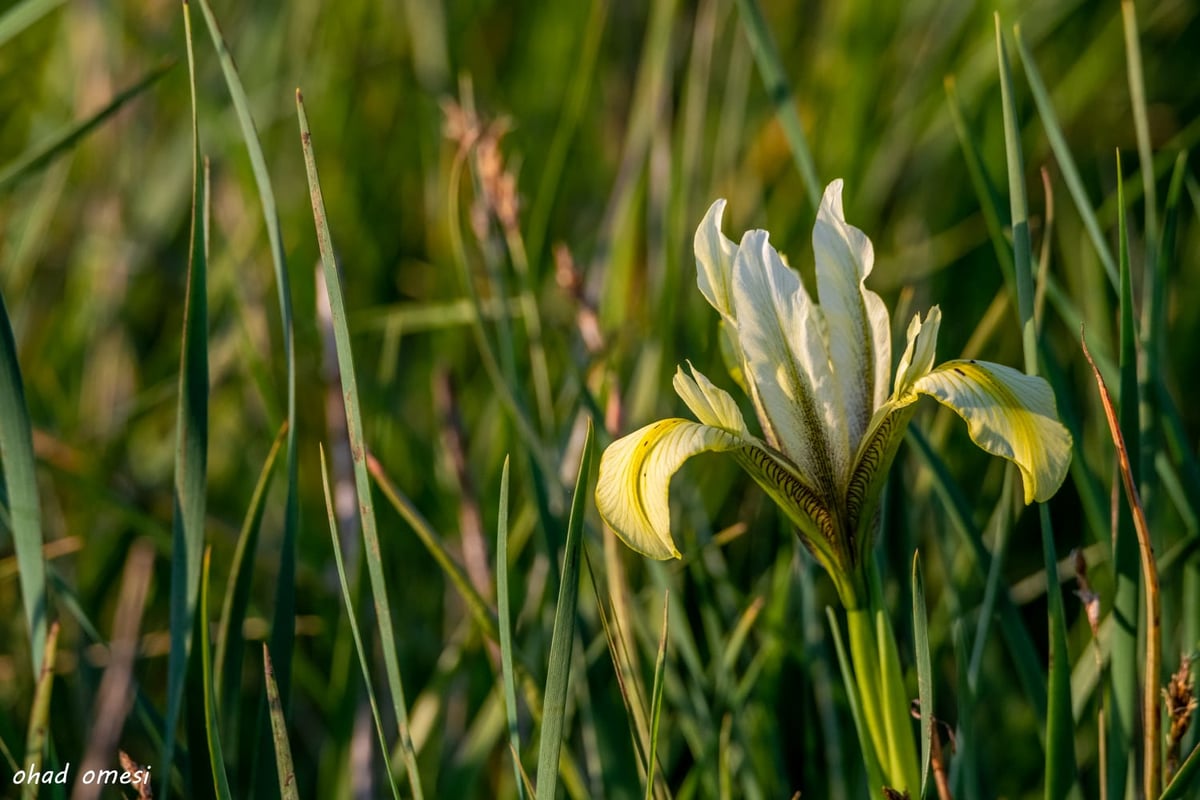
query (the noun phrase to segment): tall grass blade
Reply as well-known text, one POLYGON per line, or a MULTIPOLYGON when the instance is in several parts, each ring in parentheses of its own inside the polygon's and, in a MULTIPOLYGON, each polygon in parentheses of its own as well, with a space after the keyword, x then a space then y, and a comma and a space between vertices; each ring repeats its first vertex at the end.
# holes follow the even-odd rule
POLYGON ((1095 211, 1084 185, 1073 155, 1067 142, 1043 79, 1032 54, 1022 35, 1021 29, 1018 24, 1014 29, 1014 38, 1022 66, 1053 154, 1090 240, 1113 286, 1118 286, 1118 274, 1116 261, 1101 228, 1095 211))
POLYGON ((1132 514, 1140 556, 1144 589, 1145 628, 1144 632, 1146 649, 1143 670, 1143 792, 1145 797, 1158 798, 1162 788, 1162 720, 1160 704, 1160 687, 1162 635, 1161 624, 1161 602, 1156 564, 1148 526, 1133 474, 1130 457, 1119 420, 1106 385, 1087 349, 1086 342, 1082 342, 1083 351, 1094 374, 1115 448, 1126 498, 1132 514))
POLYGON ((152 70, 129 87, 115 95, 109 103, 88 118, 64 127, 8 164, 0 170, 0 192, 49 164, 62 155, 118 111, 127 103, 151 87, 173 67, 173 63, 167 63, 152 70))
POLYGON ((5 11, 0 17, 0 48, 40 19, 63 4, 65 0, 24 0, 5 11))
POLYGON ((324 277, 333 321, 339 370, 345 404, 347 431, 353 462, 365 551, 387 677, 399 730, 400 744, 408 772, 410 788, 415 799, 422 800, 423 793, 410 732, 408 714, 399 667, 396 638, 390 609, 366 461, 366 452, 350 338, 346 323, 346 312, 311 140, 311 135, 301 93, 296 91, 296 106, 324 277))
MULTIPOLYGON (((33 699, 27 732, 25 757, 21 765, 30 775, 40 773, 47 744, 50 726, 49 718, 59 631, 59 625, 56 621, 50 627, 43 644, 43 652, 38 660, 42 664, 33 699)), ((35 800, 38 794, 38 783, 30 779, 23 787, 21 796, 23 800, 35 800)))
MULTIPOLYGON (((347 577, 338 534, 336 518, 323 446, 320 447, 320 455, 324 495, 330 534, 341 591, 361 670, 380 746, 380 750, 393 798, 399 800, 400 796, 389 760, 389 749, 370 673, 370 663, 354 610, 352 595, 347 577)), ((410 780, 413 773, 410 768, 410 780)), ((406 755, 411 751, 405 750, 406 755)))
POLYGON ((764 83, 799 170, 807 197, 814 211, 819 205, 822 188, 797 109, 794 96, 775 43, 757 0, 737 0, 739 16, 764 83))
POLYGON ((545 692, 536 784, 537 800, 554 800, 558 782, 557 777, 567 704, 572 650, 574 645, 585 505, 588 491, 593 453, 593 427, 589 420, 569 516, 562 575, 555 615, 545 692))
POLYGON ((657 652, 651 699, 651 721, 649 753, 647 763, 646 800, 653 800, 654 792, 658 745, 665 680, 665 658, 668 635, 670 591, 664 593, 662 628, 657 652))
MULTIPOLYGON (((198 127, 195 66, 189 3, 183 5, 192 107, 193 197, 187 289, 185 299, 177 411, 170 598, 170 651, 168 659, 167 699, 162 766, 163 781, 169 780, 175 745, 175 729, 182 710, 184 685, 190 657, 205 538, 208 407, 207 255, 204 221, 206 202, 198 127)), ((165 783, 162 794, 169 793, 165 783)))
POLYGON ((920 755, 921 771, 920 797, 924 797, 927 791, 933 734, 935 704, 924 582, 918 553, 914 553, 911 578, 912 586, 912 604, 914 643, 915 647, 920 709, 920 719, 921 751, 920 755))
POLYGON ((1140 43, 1135 3, 1131 0, 1121 0, 1123 30, 1125 41, 1128 82, 1139 157, 1139 170, 1142 176, 1143 196, 1145 211, 1145 227, 1144 234, 1147 246, 1146 277, 1150 277, 1154 262, 1154 238, 1158 235, 1157 206, 1157 196, 1153 163, 1153 152, 1150 136, 1140 43))
POLYGON ((209 580, 211 561, 211 546, 204 551, 198 623, 202 664, 203 687, 205 700, 204 715, 208 751, 214 784, 218 800, 232 800, 225 768, 225 764, 220 735, 216 693, 213 681, 212 659, 208 617, 209 580))
POLYGON ((501 672, 511 755, 513 760, 514 779, 519 800, 525 800, 525 790, 520 759, 520 742, 513 659, 512 624, 508 583, 509 485, 509 460, 506 456, 502 470, 497 528, 496 564, 499 641, 501 660, 501 672))
POLYGON ((267 643, 263 642, 264 675, 279 782, 281 800, 300 800, 295 780, 295 774, 285 718, 279 690, 274 675, 274 670, 267 643))
POLYGON ((1161 800, 1183 800, 1194 797, 1195 793, 1188 793, 1200 778, 1200 746, 1196 746, 1192 751, 1161 795, 1161 800))
POLYGON ((0 475, 3 479, 3 489, 8 501, 8 524, 12 533, 23 605, 30 638, 30 651, 33 675, 40 675, 42 668, 42 657, 46 641, 47 619, 49 613, 41 517, 32 440, 32 429, 26 402, 15 340, 4 300, 0 293, 0 475))
POLYGON ((295 581, 295 553, 299 514, 296 400, 296 365, 291 287, 276 202, 260 141, 244 87, 208 0, 200 0, 200 7, 217 53, 238 120, 257 187, 270 247, 279 303, 282 340, 285 355, 287 390, 286 447, 286 492, 283 534, 280 550, 280 566, 276 586, 276 600, 271 639, 271 645, 275 654, 276 674, 281 697, 286 701, 290 691, 291 655, 294 636, 295 581))
POLYGON ((243 521, 230 567, 230 575, 223 602, 217 632, 214 666, 214 684, 223 723, 227 730, 236 728, 243 647, 242 627, 248 609, 255 554, 268 492, 275 465, 286 431, 282 427, 267 456, 252 494, 249 507, 243 521))
MULTIPOLYGON (((1045 768, 1045 797, 1049 800, 1062 800, 1072 791, 1076 780, 1076 769, 1070 685, 1070 662, 1061 588, 1051 577, 1057 574, 1057 560, 1048 508, 1042 503, 1039 507, 1044 560, 1047 578, 1050 650, 1049 654, 1045 768)), ((1014 269, 1026 374, 1038 374, 1038 353, 1033 300, 1032 248, 1029 229, 1023 158, 1010 67, 999 16, 995 14, 996 43, 1001 88, 1013 239, 1014 269)))

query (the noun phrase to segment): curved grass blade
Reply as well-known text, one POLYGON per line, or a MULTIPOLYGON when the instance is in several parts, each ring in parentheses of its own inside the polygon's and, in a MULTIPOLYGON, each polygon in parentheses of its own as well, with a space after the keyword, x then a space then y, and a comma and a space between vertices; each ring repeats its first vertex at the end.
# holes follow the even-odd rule
POLYGON ((399 793, 389 761, 389 749, 370 673, 368 656, 362 638, 354 610, 351 592, 347 578, 337 530, 336 520, 324 450, 321 445, 320 456, 325 502, 332 545, 341 589, 370 707, 372 712, 387 777, 395 800, 399 800, 399 793))
POLYGON ((1021 33, 1021 29, 1018 24, 1014 29, 1014 38, 1022 66, 1051 149, 1088 236, 1113 286, 1118 286, 1118 274, 1116 261, 1100 227, 1096 213, 1088 195, 1039 70, 1031 52, 1021 33))
POLYGON ((914 641, 916 656, 920 710, 921 751, 920 755, 921 771, 920 797, 924 797, 927 791, 934 723, 934 702, 933 683, 924 582, 918 553, 914 553, 911 578, 912 586, 912 606, 914 641))
POLYGON ((289 426, 285 423, 277 435, 259 475, 237 542, 230 569, 230 576, 223 602, 216 640, 214 685, 221 712, 221 718, 227 730, 236 730, 243 644, 242 628, 249 602, 250 587, 253 576, 253 564, 268 492, 277 456, 289 426))
POLYGON ((119 110, 127 103, 152 86, 173 67, 174 63, 168 63, 152 70, 128 88, 120 92, 104 107, 87 119, 66 126, 11 162, 0 170, 0 192, 44 167, 63 154, 119 110))
POLYGON ((202 666, 202 675, 205 705, 204 711, 205 729, 213 780, 218 800, 232 800, 226 773, 217 712, 217 701, 213 678, 211 646, 208 617, 209 582, 211 559, 211 546, 204 551, 200 596, 198 627, 200 634, 200 646, 202 666))
POLYGON ((585 506, 593 456, 593 428, 589 418, 568 524, 563 569, 555 615, 545 693, 536 785, 538 800, 554 800, 558 783, 557 777, 566 709, 572 650, 574 644, 585 506))
POLYGON ((274 670, 267 643, 263 642, 264 675, 279 781, 280 797, 284 800, 300 800, 295 782, 295 775, 291 752, 279 690, 274 675, 274 670))
POLYGON ((663 612, 663 620, 656 660, 651 699, 651 721, 649 754, 647 763, 646 800, 654 800, 655 770, 657 763, 657 754, 665 676, 665 658, 668 633, 670 595, 668 590, 664 593, 663 612))
POLYGON ((498 621, 501 662, 501 672, 511 754, 513 761, 514 778, 519 800, 525 800, 525 791, 520 760, 520 742, 513 661, 513 650, 508 581, 508 523, 509 501, 509 460, 506 456, 502 470, 497 528, 496 564, 498 621))
POLYGON ((23 604, 30 637, 30 651, 33 676, 41 673, 46 639, 48 603, 41 517, 32 440, 32 429, 27 408, 15 341, 4 301, 0 294, 0 473, 3 479, 3 489, 8 500, 8 523, 12 533, 23 604))
POLYGON ((1148 527, 1133 475, 1130 456, 1119 421, 1106 385, 1087 349, 1086 342, 1082 342, 1083 351, 1094 373, 1115 448, 1126 497, 1133 519, 1139 549, 1144 590, 1145 626, 1144 634, 1146 645, 1143 679, 1143 793, 1148 798, 1160 797, 1162 785, 1162 718, 1160 706, 1161 639, 1162 635, 1161 624, 1160 594, 1156 565, 1148 527))
MULTIPOLYGON (((189 4, 183 5, 192 107, 193 201, 187 288, 185 299, 177 412, 170 601, 170 646, 167 681, 167 710, 164 733, 163 775, 169 777, 175 748, 175 729, 182 710, 185 681, 191 647, 204 544, 208 410, 207 312, 206 284, 207 254, 204 220, 206 201, 199 141, 194 57, 189 4)), ((169 793, 165 784, 163 794, 169 793)))
POLYGON ((737 0, 740 18, 766 88, 791 149, 803 182, 805 191, 813 210, 819 206, 822 189, 803 127, 797 111, 793 93, 771 34, 756 0, 737 0))
POLYGON ((399 666, 394 629, 389 603, 366 460, 366 452, 350 338, 346 323, 346 312, 311 140, 311 135, 301 93, 296 91, 296 105, 316 230, 335 334, 338 365, 343 392, 348 436, 352 456, 365 551, 387 677, 411 791, 416 800, 422 800, 423 794, 411 737, 408 714, 399 666))
POLYGON ((1200 746, 1196 746, 1189 755, 1162 794, 1160 800, 1183 800, 1196 795, 1187 793, 1200 776, 1200 746))
POLYGON ((296 403, 296 366, 292 298, 286 259, 278 213, 268 170, 245 90, 208 0, 200 0, 200 7, 217 53, 236 113, 258 191, 271 252, 278 297, 287 382, 286 452, 286 486, 285 513, 271 642, 276 655, 277 679, 281 697, 287 698, 290 690, 291 656, 294 637, 295 585, 295 544, 299 520, 298 469, 296 403))
POLYGON ((6 43, 47 14, 63 4, 65 0, 26 0, 10 8, 0 16, 0 47, 3 47, 6 43))
MULTIPOLYGON (((39 660, 42 666, 39 676, 32 704, 26 742, 26 754, 21 766, 27 769, 29 774, 40 772, 48 737, 50 704, 53 684, 59 626, 56 621, 50 627, 44 643, 43 652, 39 660)), ((38 783, 32 781, 25 783, 21 797, 25 800, 34 800, 38 793, 38 783)))

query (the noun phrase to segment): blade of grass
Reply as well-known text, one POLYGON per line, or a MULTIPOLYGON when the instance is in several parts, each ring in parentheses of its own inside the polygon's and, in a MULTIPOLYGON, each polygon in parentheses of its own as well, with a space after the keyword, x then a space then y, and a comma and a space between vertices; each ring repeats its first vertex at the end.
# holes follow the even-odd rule
POLYGON ((252 494, 249 506, 238 538, 230 568, 230 576, 223 602, 216 638, 214 685, 226 730, 235 730, 239 704, 241 664, 244 643, 242 628, 248 607, 255 554, 268 491, 277 457, 286 434, 286 426, 280 430, 267 456, 252 494))
POLYGON ((33 675, 40 675, 46 639, 47 619, 49 613, 40 506, 32 441, 32 430, 26 402, 15 340, 4 300, 0 294, 0 473, 3 479, 2 488, 8 501, 8 525, 12 533, 23 605, 30 638, 30 651, 33 675))
POLYGON ((422 543, 450 580, 465 603, 480 630, 492 641, 497 641, 498 636, 496 620, 486 602, 473 584, 463 568, 448 551, 439 535, 411 501, 397 488, 384 471, 382 466, 372 454, 367 454, 367 469, 386 499, 410 525, 422 543))
POLYGON ((1144 235, 1146 240, 1147 254, 1145 265, 1145 277, 1149 279, 1155 262, 1154 253, 1154 238, 1158 233, 1157 210, 1157 197, 1153 166, 1153 154, 1149 129, 1141 53, 1135 4, 1130 0, 1122 0, 1121 4, 1130 97, 1139 155, 1139 168, 1142 178, 1145 219, 1144 235))
MULTIPOLYGON (((356 650, 379 742, 381 755, 384 760, 385 771, 394 799, 399 800, 400 796, 389 760, 389 750, 370 672, 369 660, 354 610, 351 590, 347 578, 337 530, 337 526, 323 444, 320 448, 320 458, 325 502, 331 539, 339 581, 356 650)), ((410 780, 413 773, 410 767, 410 780)), ((406 755, 411 751, 403 750, 406 755)))
POLYGON ((213 682, 211 648, 208 617, 209 582, 211 561, 211 547, 207 547, 204 553, 201 582, 198 627, 200 634, 200 644, 205 702, 204 714, 208 751, 214 783, 219 800, 232 800, 225 768, 225 764, 217 714, 217 698, 213 682))
MULTIPOLYGON (((1038 349, 1033 307, 1032 247, 1029 234, 1023 158, 1010 67, 999 14, 994 14, 1005 136, 1005 143, 1013 237, 1014 270, 1026 374, 1038 374, 1038 349)), ((1074 748, 1074 724, 1071 705, 1069 651, 1067 645, 1065 616, 1061 591, 1057 582, 1048 580, 1047 588, 1049 623, 1048 705, 1046 715, 1045 792, 1046 800, 1060 800, 1075 791, 1076 767, 1074 748)), ((1057 560, 1048 508, 1040 503, 1039 511, 1046 576, 1057 575, 1057 560)))
POLYGON ((497 528, 496 565, 498 623, 501 660, 501 673, 506 711, 510 751, 513 761, 514 778, 519 800, 526 800, 520 757, 520 742, 513 661, 512 624, 509 603, 508 566, 509 460, 506 456, 502 470, 497 528))
POLYGON ((274 677, 274 670, 267 643, 263 642, 264 677, 271 723, 279 782, 281 800, 300 800, 295 781, 295 775, 287 729, 279 690, 274 677))
POLYGON ((933 681, 924 582, 920 564, 919 552, 914 553, 911 578, 912 584, 912 604, 914 643, 915 647, 920 710, 921 760, 921 772, 920 797, 924 797, 927 791, 934 723, 934 708, 933 681))
POLYGON ((1116 451, 1126 498, 1132 513, 1141 558, 1144 593, 1146 651, 1145 655, 1143 693, 1143 791, 1146 798, 1160 797, 1162 774, 1162 722, 1160 708, 1161 636, 1161 618, 1159 585, 1150 534, 1134 478, 1129 455, 1119 421, 1106 385, 1092 360, 1086 344, 1081 335, 1082 350, 1093 370, 1116 451))
POLYGON ((0 18, 0 48, 34 23, 64 3, 64 0, 25 0, 8 9, 0 18))
POLYGON ((1200 777, 1200 746, 1196 746, 1189 755, 1162 794, 1160 800, 1184 800, 1195 795, 1187 792, 1200 777))
POLYGON ((311 135, 301 93, 297 89, 296 102, 299 125, 324 276, 333 320, 339 369, 345 403, 347 430, 353 461, 361 524, 381 646, 411 791, 416 800, 422 800, 423 793, 410 733, 408 715, 398 662, 397 645, 388 598, 366 461, 366 451, 349 333, 346 324, 346 312, 311 140, 311 135))
POLYGON ((1022 35, 1020 24, 1014 27, 1014 38, 1022 66, 1053 154, 1090 240, 1113 286, 1118 286, 1118 274, 1116 261, 1102 232, 1095 212, 1058 119, 1048 92, 1033 56, 1022 35))
POLYGON ((572 647, 574 643, 585 505, 590 477, 593 445, 593 428, 589 421, 569 517, 562 572, 550 650, 536 782, 537 800, 554 800, 558 783, 557 777, 566 711, 572 647))
MULTIPOLYGON (((30 776, 40 772, 47 746, 49 730, 49 718, 59 631, 59 625, 56 621, 50 627, 45 640, 42 654, 39 660, 42 666, 37 683, 31 708, 27 732, 25 757, 21 765, 30 776)), ((33 800, 37 797, 39 784, 32 779, 24 784, 21 795, 24 800, 33 800)))
POLYGON ((650 744, 645 799, 650 800, 654 799, 655 773, 657 762, 658 739, 660 727, 664 684, 665 680, 665 658, 668 635, 669 609, 670 591, 664 593, 662 627, 656 659, 651 701, 651 719, 650 744))
POLYGON ((177 408, 170 597, 170 625, 171 645, 168 660, 167 714, 165 719, 162 794, 169 794, 168 785, 175 744, 175 731, 182 709, 186 674, 190 656, 204 545, 206 491, 208 408, 207 254, 204 221, 206 202, 198 127, 194 54, 189 3, 183 3, 192 111, 193 198, 187 287, 185 299, 177 408))
POLYGON ((295 592, 295 544, 299 520, 298 469, 296 403, 296 367, 291 289, 276 202, 260 141, 243 84, 208 1, 200 0, 200 7, 217 53, 235 110, 257 187, 270 247, 279 303, 282 340, 285 356, 287 391, 286 446, 286 492, 284 521, 271 641, 276 660, 276 675, 281 697, 286 700, 290 693, 291 655, 294 637, 295 592))
POLYGON ((44 167, 66 152, 129 102, 151 87, 173 67, 174 63, 167 63, 152 70, 132 85, 114 96, 110 102, 93 115, 77 123, 69 124, 36 145, 0 170, 0 192, 44 167))
POLYGON ((796 102, 776 46, 757 0, 736 0, 740 19, 755 58, 769 98, 774 106, 777 117, 786 137, 802 179, 807 197, 814 211, 819 207, 822 188, 796 106, 796 102))

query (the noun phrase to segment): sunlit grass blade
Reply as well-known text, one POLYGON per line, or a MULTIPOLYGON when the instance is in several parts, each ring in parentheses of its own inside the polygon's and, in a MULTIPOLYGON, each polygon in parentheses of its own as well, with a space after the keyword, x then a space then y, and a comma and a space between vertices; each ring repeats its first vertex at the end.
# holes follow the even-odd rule
POLYGON ((367 455, 349 333, 346 323, 346 311, 315 160, 310 131, 301 93, 296 91, 296 106, 324 277, 331 309, 346 417, 347 431, 353 462, 361 524, 382 652, 411 792, 417 800, 424 798, 411 737, 407 708, 399 667, 396 639, 389 602, 366 459, 367 455))
POLYGON ((912 587, 912 609, 920 710, 920 764, 921 774, 920 797, 924 797, 927 791, 935 711, 933 680, 923 574, 920 565, 919 553, 914 553, 911 577, 912 587))
POLYGON ((1159 797, 1162 787, 1162 721, 1160 701, 1161 651, 1162 647, 1161 602, 1156 563, 1147 522, 1134 478, 1130 457, 1119 420, 1107 388, 1088 351, 1086 342, 1082 342, 1083 351, 1093 371, 1114 445, 1126 498, 1132 514, 1140 557, 1144 592, 1145 628, 1144 633, 1146 650, 1143 671, 1142 715, 1143 719, 1143 796, 1150 798, 1159 797))
POLYGON ((1054 157, 1090 240, 1113 286, 1118 284, 1117 265, 1109 245, 1102 231, 1095 211, 1081 177, 1036 62, 1017 24, 1014 28, 1014 37, 1022 66, 1054 157))
POLYGON ((231 800, 231 796, 220 735, 216 693, 213 681, 212 658, 208 616, 209 579, 211 560, 211 547, 204 552, 200 595, 198 629, 200 634, 200 649, 202 664, 202 677, 205 700, 204 717, 208 751, 214 785, 216 789, 218 800, 231 800))
POLYGON ((168 63, 151 71, 129 87, 115 95, 109 103, 87 119, 66 126, 0 169, 0 192, 44 167, 66 152, 130 101, 151 87, 170 70, 173 64, 168 63))
POLYGON ((183 4, 192 114, 193 193, 187 289, 185 298, 176 422, 175 472, 170 595, 170 631, 171 643, 167 669, 167 696, 162 765, 165 795, 175 746, 175 729, 181 713, 199 590, 205 535, 208 405, 207 254, 204 220, 206 204, 205 185, 200 149, 196 93, 195 67, 189 5, 183 4))
MULTIPOLYGON (((50 627, 43 644, 43 652, 39 660, 41 667, 31 707, 26 739, 26 748, 25 757, 21 765, 29 775, 40 773, 47 744, 50 728, 49 718, 54 677, 59 629, 59 625, 56 621, 50 627)), ((24 800, 33 800, 37 797, 39 785, 36 781, 30 780, 23 785, 21 796, 24 800)))
POLYGON ((520 759, 520 742, 513 659, 512 624, 508 580, 508 566, 509 460, 506 456, 501 477, 497 532, 496 560, 498 625, 502 679, 511 756, 513 761, 514 780, 519 800, 525 800, 526 795, 520 759))
POLYGON ((213 41, 238 119, 257 187, 271 252, 278 297, 283 347, 285 355, 287 389, 286 446, 286 492, 283 534, 280 550, 280 566, 276 586, 276 601, 271 641, 276 660, 276 674, 281 696, 286 700, 290 692, 291 654, 294 636, 295 582, 295 549, 299 515, 296 401, 296 363, 293 326, 292 297, 285 253, 276 202, 265 159, 244 87, 208 0, 200 0, 200 7, 213 41))
MULTIPOLYGON (((337 529, 337 525, 323 445, 320 452, 323 487, 329 529, 341 591, 361 670, 379 742, 381 756, 384 760, 385 771, 394 799, 399 800, 400 796, 389 760, 389 749, 370 672, 370 662, 361 634, 354 608, 351 590, 347 578, 337 529)), ((411 749, 403 751, 408 753, 411 749)))
POLYGON ((585 507, 589 491, 593 444, 593 429, 589 420, 571 507, 565 546, 563 566, 551 643, 541 730, 536 786, 538 800, 554 800, 558 786, 558 768, 566 715, 572 650, 574 645, 585 507))
POLYGON ((65 0, 24 0, 5 11, 0 17, 0 48, 31 25, 64 3, 65 0))
POLYGON ((286 422, 269 451, 252 494, 249 507, 243 521, 229 570, 229 578, 223 602, 217 633, 214 664, 214 687, 221 713, 220 717, 227 730, 235 730, 238 713, 242 656, 244 643, 242 628, 248 607, 255 555, 269 488, 275 465, 287 428, 286 422))
POLYGON ((663 690, 665 682, 665 658, 668 635, 669 607, 670 596, 668 591, 663 597, 663 619, 656 660, 651 699, 651 718, 650 745, 647 763, 646 800, 653 800, 659 735, 663 701, 663 690))
POLYGON ((263 642, 264 675, 279 782, 281 800, 299 800, 291 751, 280 694, 274 675, 274 670, 267 643, 263 642))
POLYGON ((797 109, 794 96, 775 43, 759 6, 757 0, 737 0, 740 20, 748 38, 767 92, 770 97, 800 173, 805 191, 812 209, 819 207, 822 188, 797 109))
MULTIPOLYGON (((1076 779, 1076 767, 1070 685, 1070 655, 1067 645, 1065 615, 1060 586, 1051 578, 1057 574, 1057 559, 1048 509, 1045 504, 1039 504, 1044 563, 1046 571, 1049 621, 1049 653, 1044 792, 1047 800, 1062 800, 1073 790, 1076 779)), ((1006 157, 1013 238, 1014 270, 1026 373, 1033 375, 1038 373, 1038 350, 1033 308, 1032 248, 1029 231, 1023 160, 1010 66, 998 12, 994 17, 1003 111, 1006 157)))
POLYGON ((49 613, 41 517, 32 440, 32 431, 17 354, 16 344, 4 299, 0 293, 0 474, 3 478, 3 489, 8 501, 8 525, 12 534, 25 617, 29 632, 32 675, 40 675, 49 613))
POLYGON ((384 471, 382 465, 369 453, 366 458, 368 471, 385 498, 410 525, 430 554, 442 569, 464 601, 480 629, 491 640, 496 641, 498 636, 496 622, 487 604, 473 584, 463 568, 448 551, 441 538, 412 502, 400 492, 384 471))

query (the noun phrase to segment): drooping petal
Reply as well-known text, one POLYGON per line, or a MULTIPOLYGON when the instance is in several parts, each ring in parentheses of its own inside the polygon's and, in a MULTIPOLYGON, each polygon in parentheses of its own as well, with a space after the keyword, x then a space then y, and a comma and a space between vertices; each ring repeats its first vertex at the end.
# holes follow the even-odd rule
POLYGON ((677 393, 701 423, 722 429, 743 439, 749 439, 750 435, 743 416, 734 399, 726 392, 713 384, 708 378, 698 371, 689 362, 690 377, 679 367, 673 381, 673 385, 677 393))
POLYGON ((936 353, 936 343, 941 319, 940 308, 935 305, 929 309, 923 322, 917 313, 910 322, 907 331, 907 345, 897 367, 893 393, 893 397, 902 397, 910 392, 914 383, 933 369, 936 353))
POLYGON ((740 242, 734 264, 733 302, 744 359, 746 378, 755 391, 752 396, 768 442, 794 460, 804 475, 826 498, 836 498, 836 486, 849 470, 850 452, 825 340, 822 334, 821 310, 807 295, 797 273, 786 266, 769 242, 766 231, 748 231, 740 242))
POLYGON ((669 488, 671 478, 687 459, 705 451, 720 452, 734 450, 743 444, 743 440, 723 429, 680 419, 664 419, 646 426, 612 443, 602 454, 595 497, 600 514, 613 530, 633 549, 649 557, 661 560, 681 557, 670 533, 669 488))
POLYGON ((1053 392, 1045 380, 1002 365, 971 360, 957 360, 944 363, 913 383, 914 392, 930 395, 960 415, 967 423, 971 439, 985 451, 1012 461, 1020 468, 1023 480, 1025 503, 1047 501, 1063 483, 1070 463, 1072 439, 1065 427, 1059 422, 1053 392))
POLYGON ((845 421, 851 449, 857 447, 873 413, 887 399, 891 365, 890 320, 888 310, 879 296, 865 287, 865 280, 873 268, 873 245, 864 232, 846 222, 843 210, 842 194, 843 184, 839 178, 826 187, 813 230, 813 237, 818 299, 828 327, 829 351, 845 411, 845 421))

